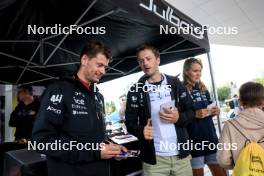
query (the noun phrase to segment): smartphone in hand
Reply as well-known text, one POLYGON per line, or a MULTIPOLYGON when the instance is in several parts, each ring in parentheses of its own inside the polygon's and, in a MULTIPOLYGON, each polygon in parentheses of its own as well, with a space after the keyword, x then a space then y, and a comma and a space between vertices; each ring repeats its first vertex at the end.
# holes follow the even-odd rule
POLYGON ((160 105, 160 112, 164 112, 164 109, 162 108, 166 108, 172 110, 175 106, 175 101, 174 100, 169 102, 168 102, 160 105))
POLYGON ((116 155, 116 157, 121 158, 135 157, 139 157, 140 151, 138 150, 129 150, 126 152, 122 151, 120 154, 116 155))

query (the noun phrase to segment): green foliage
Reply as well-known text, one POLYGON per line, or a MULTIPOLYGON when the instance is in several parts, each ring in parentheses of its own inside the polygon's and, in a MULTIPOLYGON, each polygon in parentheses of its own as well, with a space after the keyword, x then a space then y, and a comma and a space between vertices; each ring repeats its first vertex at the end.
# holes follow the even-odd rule
POLYGON ((107 102, 105 103, 105 107, 106 115, 108 115, 115 111, 116 111, 116 107, 113 101, 109 102, 111 103, 107 102))
POLYGON ((227 99, 230 99, 231 97, 230 92, 231 94, 231 90, 229 86, 224 86, 217 88, 217 92, 219 101, 223 101, 227 99))
POLYGON ((254 81, 263 85, 264 87, 264 78, 256 78, 254 81))

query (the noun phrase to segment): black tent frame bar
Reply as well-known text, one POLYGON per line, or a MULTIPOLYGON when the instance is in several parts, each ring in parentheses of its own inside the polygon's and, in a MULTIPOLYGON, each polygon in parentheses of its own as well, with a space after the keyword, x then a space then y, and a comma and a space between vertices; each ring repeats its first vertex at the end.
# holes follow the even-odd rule
MULTIPOLYGON (((39 68, 56 67, 68 65, 78 64, 78 62, 71 62, 67 63, 59 64, 48 65, 48 63, 57 50, 59 49, 70 54, 79 58, 78 54, 66 49, 61 47, 61 45, 65 40, 69 34, 64 35, 57 45, 55 45, 46 41, 60 35, 59 33, 58 35, 54 35, 44 38, 39 41, 35 40, 4 40, 0 41, 2 43, 6 43, 10 42, 17 43, 38 43, 38 45, 30 59, 26 60, 16 56, 6 53, 0 51, 0 55, 2 55, 22 62, 26 63, 26 66, 17 66, 23 69, 20 75, 14 84, 20 85, 25 84, 30 84, 44 81, 54 79, 59 79, 56 77, 33 70, 31 68, 39 68), (47 78, 42 79, 23 83, 19 83, 26 70, 39 74, 47 78), (44 44, 47 44, 54 47, 54 48, 44 62, 44 44), (36 54, 40 49, 40 61, 41 65, 32 61, 36 54)), ((133 68, 126 73, 121 70, 114 68, 125 60, 129 58, 133 58, 136 56, 128 56, 121 59, 113 66, 108 68, 105 75, 127 75, 131 73, 139 68, 139 65, 133 68), (108 73, 109 70, 113 70, 119 73, 108 73)), ((171 51, 170 50, 183 43, 187 40, 184 39, 176 43, 165 49, 161 53, 161 55, 166 54, 176 53, 189 51, 193 50, 202 49, 201 47, 197 47, 186 49, 171 51)), ((79 25, 80 27, 85 26, 100 19, 118 12, 122 9, 116 8, 101 15, 79 25)), ((213 88, 213 92, 215 100, 217 100, 217 93, 215 87, 214 76, 213 71, 210 54, 208 51, 207 55, 209 66, 211 76, 211 80, 213 88)), ((77 20, 74 24, 77 25, 87 13, 94 5, 98 0, 94 0, 86 9, 77 20)), ((218 126, 220 132, 221 130, 221 123, 218 115, 218 126)), ((0 80, 1 83, 13 84, 6 81, 0 80)), ((0 68, 1 69, 11 68, 8 66, 4 66, 0 68)), ((17 67, 16 65, 12 67, 17 67)))

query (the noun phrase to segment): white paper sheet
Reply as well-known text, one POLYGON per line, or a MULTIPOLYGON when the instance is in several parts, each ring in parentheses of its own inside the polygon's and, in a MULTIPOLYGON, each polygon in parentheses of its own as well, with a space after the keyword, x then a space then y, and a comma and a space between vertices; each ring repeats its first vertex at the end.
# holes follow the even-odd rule
POLYGON ((127 135, 120 135, 112 137, 110 139, 117 144, 125 144, 130 142, 137 141, 138 139, 138 138, 130 134, 125 134, 127 135))

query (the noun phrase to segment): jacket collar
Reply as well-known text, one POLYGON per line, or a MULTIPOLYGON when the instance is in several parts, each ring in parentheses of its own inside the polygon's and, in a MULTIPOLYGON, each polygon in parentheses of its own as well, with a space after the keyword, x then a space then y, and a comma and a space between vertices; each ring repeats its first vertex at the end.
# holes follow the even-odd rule
POLYGON ((86 85, 85 82, 80 80, 77 75, 76 73, 75 75, 74 75, 71 77, 65 77, 61 79, 71 82, 76 85, 76 86, 84 91, 88 91, 87 90, 90 92, 95 93, 99 92, 99 91, 98 87, 94 84, 93 83, 89 85, 88 86, 86 82, 86 85))
POLYGON ((246 124, 251 123, 249 124, 254 124, 259 127, 264 128, 264 113, 261 109, 257 108, 248 108, 238 113, 238 117, 242 118, 245 123, 246 124))

